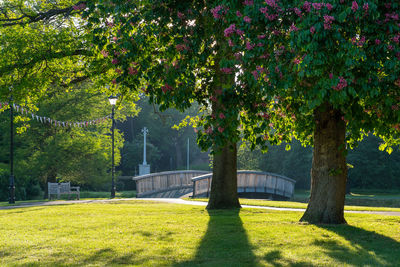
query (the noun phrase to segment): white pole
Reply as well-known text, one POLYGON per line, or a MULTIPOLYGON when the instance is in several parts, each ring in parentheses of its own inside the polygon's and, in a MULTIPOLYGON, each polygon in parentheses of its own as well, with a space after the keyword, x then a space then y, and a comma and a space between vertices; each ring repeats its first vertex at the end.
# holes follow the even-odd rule
POLYGON ((146 135, 148 132, 148 130, 145 126, 142 130, 144 137, 144 141, 143 156, 143 165, 147 165, 146 158, 146 135))
POLYGON ((189 137, 187 140, 187 170, 189 170, 189 137))

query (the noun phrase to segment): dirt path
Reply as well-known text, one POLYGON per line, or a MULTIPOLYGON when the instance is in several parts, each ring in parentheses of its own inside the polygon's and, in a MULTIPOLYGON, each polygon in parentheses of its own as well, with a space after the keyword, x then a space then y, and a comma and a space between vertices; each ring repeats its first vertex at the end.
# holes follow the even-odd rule
MULTIPOLYGON (((103 203, 119 201, 155 201, 174 204, 180 204, 201 206, 205 206, 208 204, 206 202, 185 200, 178 198, 127 198, 125 199, 114 199, 92 200, 80 200, 58 201, 34 202, 19 203, 18 205, 8 206, 1 206, 0 210, 4 210, 21 208, 43 206, 65 205, 74 204, 82 204, 99 203, 103 203)), ((370 214, 382 215, 393 216, 400 216, 400 212, 388 211, 345 211, 345 213, 370 214)), ((304 212, 306 209, 288 208, 283 208, 260 206, 242 205, 243 208, 251 208, 271 210, 284 211, 291 211, 304 212)))

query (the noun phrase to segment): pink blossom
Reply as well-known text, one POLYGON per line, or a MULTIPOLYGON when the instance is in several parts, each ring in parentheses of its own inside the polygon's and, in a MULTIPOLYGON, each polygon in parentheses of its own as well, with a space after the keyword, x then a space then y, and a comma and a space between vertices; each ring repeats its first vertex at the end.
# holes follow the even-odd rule
POLYGON ((263 39, 267 36, 263 34, 264 35, 258 35, 257 38, 259 39, 263 39))
POLYGON ((393 46, 392 45, 388 45, 388 50, 393 50, 393 46))
POLYGON ((315 28, 313 25, 310 29, 311 34, 314 34, 315 32, 315 28))
POLYGON ((265 0, 265 1, 267 4, 268 5, 272 7, 277 7, 277 5, 275 1, 276 0, 265 0))
POLYGON ((184 44, 177 44, 175 47, 177 51, 180 51, 187 50, 187 46, 184 44))
POLYGON ((220 119, 225 119, 225 115, 222 113, 220 113, 219 116, 220 119))
POLYGON ((325 15, 324 16, 324 29, 331 29, 332 22, 336 19, 333 16, 325 15))
POLYGON ((328 3, 325 5, 328 10, 331 11, 333 8, 332 4, 328 3))
POLYGON ((259 9, 261 13, 265 14, 263 15, 267 14, 268 10, 268 8, 267 7, 263 7, 259 9))
POLYGON ((358 42, 357 41, 357 46, 362 47, 364 44, 366 39, 365 36, 362 36, 358 42))
POLYGON ((381 40, 377 39, 375 41, 376 46, 377 45, 381 44, 381 40))
POLYGON ((348 83, 347 82, 343 77, 339 76, 339 81, 337 85, 332 87, 334 88, 333 89, 337 91, 341 91, 343 88, 347 87, 348 83))
POLYGON ((294 8, 294 10, 295 14, 299 16, 300 18, 302 15, 302 13, 300 9, 298 8, 294 8))
POLYGON ((293 22, 292 25, 290 27, 290 31, 298 31, 299 30, 294 24, 293 22))
POLYGON ((351 8, 353 12, 356 12, 357 11, 359 7, 357 2, 355 1, 353 1, 352 4, 352 8, 351 8))
POLYGON ((236 29, 236 28, 235 24, 231 24, 229 27, 224 30, 224 35, 225 37, 229 37, 231 34, 235 33, 236 29))
POLYGON ((185 15, 182 13, 178 11, 177 14, 178 18, 183 19, 185 18, 185 15))
POLYGON ((251 42, 247 42, 246 45, 246 49, 248 50, 252 50, 255 46, 256 45, 249 43, 251 42))
POLYGON ((293 62, 293 63, 297 65, 301 63, 300 57, 299 59, 298 57, 294 59, 293 62))
POLYGON ((234 55, 236 59, 236 60, 240 60, 242 56, 241 53, 238 52, 234 54, 234 55))
POLYGON ((253 2, 253 0, 246 0, 242 3, 245 5, 249 5, 248 6, 255 4, 253 2))
POLYGON ((304 8, 306 12, 310 12, 311 10, 311 3, 307 1, 305 1, 305 3, 303 5, 303 10, 304 8))
POLYGON ((369 4, 367 3, 366 2, 363 6, 363 10, 366 12, 368 12, 369 8, 369 4))
POLYGON ((224 130, 224 128, 222 127, 218 127, 218 130, 221 134, 224 130))
POLYGON ((223 72, 225 74, 231 74, 233 69, 231 68, 227 68, 225 67, 220 69, 222 73, 223 72))
POLYGON ((252 74, 256 80, 258 80, 259 74, 257 70, 253 70, 255 71, 252 71, 252 74))
POLYGON ((400 37, 400 35, 395 35, 397 36, 393 37, 393 41, 396 43, 399 43, 400 37))
POLYGON ((230 39, 228 39, 228 44, 231 48, 232 47, 234 46, 234 42, 230 39))
POLYGON ((251 23, 251 18, 247 16, 246 16, 242 19, 247 23, 251 23))
POLYGON ((226 14, 226 11, 224 11, 223 6, 219 5, 219 6, 214 7, 216 8, 211 9, 211 13, 212 13, 214 18, 217 19, 223 18, 221 17, 226 14), (222 11, 222 12, 219 11, 223 10, 222 11))
POLYGON ((312 6, 314 9, 319 10, 323 7, 323 4, 321 3, 313 3, 312 6))
POLYGON ((101 53, 104 57, 108 57, 109 54, 108 51, 104 50, 102 50, 101 53))
POLYGON ((113 59, 111 63, 115 65, 118 64, 119 60, 118 62, 118 59, 114 58, 113 59))
POLYGON ((241 36, 244 34, 244 31, 240 30, 241 29, 236 29, 236 33, 241 36))
POLYGON ((205 133, 210 135, 210 133, 211 135, 213 131, 211 127, 208 127, 205 131, 205 133))
POLYGON ((169 91, 172 91, 173 89, 171 86, 166 83, 165 85, 161 87, 162 91, 165 93, 169 91))
POLYGON ((131 66, 131 67, 128 68, 128 73, 129 75, 133 75, 137 74, 137 70, 131 66))
POLYGON ((329 73, 329 78, 332 79, 333 79, 333 73, 329 73))
POLYGON ((237 17, 241 17, 242 15, 240 11, 236 11, 236 15, 237 17))
POLYGON ((264 68, 260 66, 256 66, 257 71, 261 72, 260 73, 264 72, 265 69, 264 68))

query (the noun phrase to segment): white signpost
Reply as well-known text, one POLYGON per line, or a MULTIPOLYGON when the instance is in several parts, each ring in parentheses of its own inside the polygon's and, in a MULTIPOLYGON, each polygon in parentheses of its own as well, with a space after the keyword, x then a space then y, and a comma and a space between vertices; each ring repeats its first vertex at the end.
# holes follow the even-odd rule
POLYGON ((148 130, 145 126, 142 130, 142 131, 144 138, 143 158, 143 164, 139 164, 139 175, 143 175, 151 173, 150 172, 150 165, 147 164, 146 159, 146 136, 148 132, 148 130))

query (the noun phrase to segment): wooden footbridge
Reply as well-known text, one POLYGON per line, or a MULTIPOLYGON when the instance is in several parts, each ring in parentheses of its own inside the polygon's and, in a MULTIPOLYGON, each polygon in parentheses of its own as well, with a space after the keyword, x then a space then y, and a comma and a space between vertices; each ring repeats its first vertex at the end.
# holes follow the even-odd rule
MULTIPOLYGON (((210 192, 212 177, 212 173, 205 171, 188 170, 184 171, 172 171, 156 173, 133 177, 133 180, 136 181, 137 198, 154 197, 163 197, 167 198, 180 197, 192 193, 192 197, 208 197, 210 192)), ((240 197, 259 198, 284 199, 289 199, 293 197, 295 184, 295 180, 289 178, 281 175, 272 173, 247 170, 241 170, 237 172, 238 184, 238 192, 240 197)))

